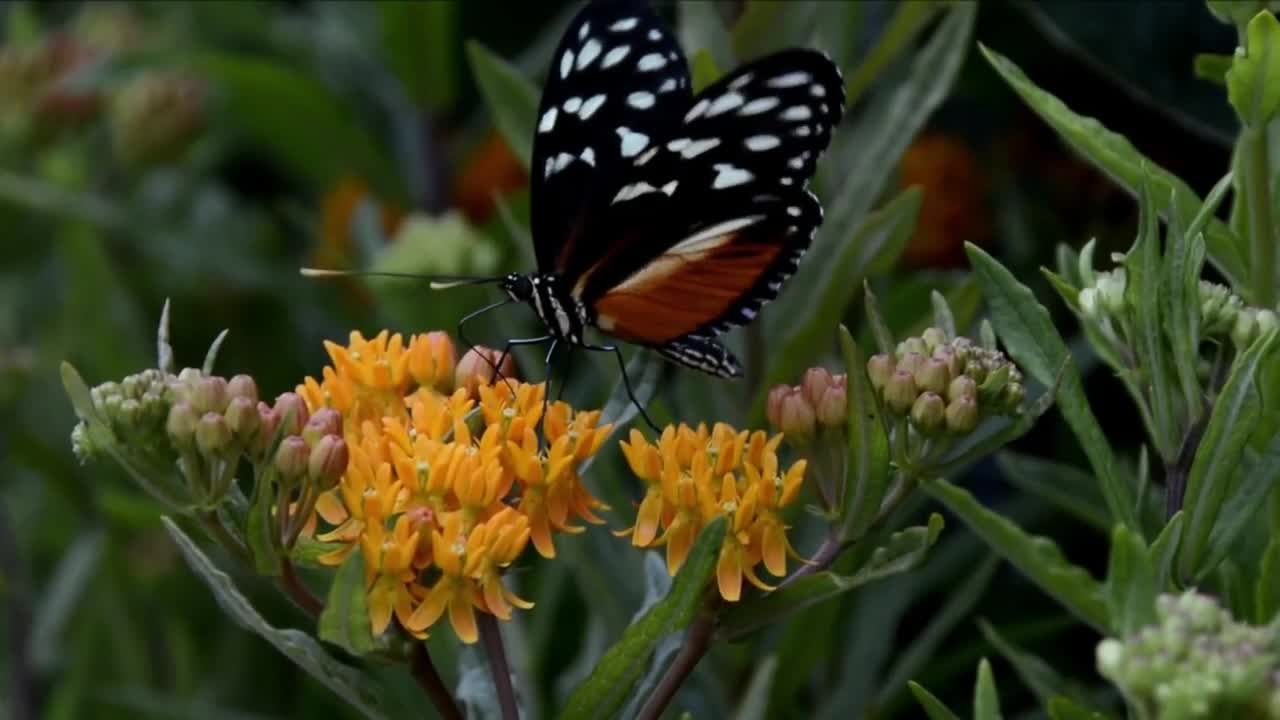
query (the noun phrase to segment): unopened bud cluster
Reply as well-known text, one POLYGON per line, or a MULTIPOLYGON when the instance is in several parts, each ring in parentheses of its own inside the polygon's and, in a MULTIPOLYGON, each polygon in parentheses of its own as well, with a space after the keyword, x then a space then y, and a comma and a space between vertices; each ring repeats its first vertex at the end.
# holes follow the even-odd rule
POLYGON ((1144 716, 1170 720, 1191 720, 1201 718, 1280 718, 1280 648, 1275 631, 1268 627, 1254 627, 1238 621, 1212 597, 1189 591, 1180 595, 1161 595, 1156 602, 1157 622, 1123 639, 1107 638, 1098 645, 1096 655, 1099 672, 1120 687, 1130 702, 1142 708, 1144 716))
POLYGON ((806 371, 799 386, 777 385, 769 392, 767 404, 767 417, 772 428, 782 432, 792 441, 804 441, 823 429, 835 429, 843 427, 847 420, 848 409, 847 390, 847 377, 843 374, 834 375, 825 368, 815 367, 806 371))
MULTIPOLYGON (((119 382, 106 382, 92 389, 90 395, 95 410, 114 438, 128 438, 131 445, 137 452, 150 454, 167 450, 168 444, 165 434, 165 422, 172 399, 168 376, 158 370, 148 370, 126 377, 119 382)), ((73 450, 81 462, 99 458, 107 449, 89 431, 85 421, 75 425, 72 434, 73 450)))
POLYGON ((909 419, 912 426, 924 436, 944 433, 963 434, 974 430, 982 417, 990 415, 1013 415, 1017 413, 1025 396, 1022 373, 1001 351, 984 349, 965 337, 950 339, 938 328, 928 328, 918 337, 909 338, 899 343, 893 354, 877 354, 868 359, 867 366, 868 378, 890 414, 909 419))
MULTIPOLYGON (((1272 309, 1249 307, 1227 287, 1210 281, 1201 280, 1198 285, 1200 309, 1200 336, 1205 339, 1231 340, 1236 347, 1242 349, 1263 333, 1280 328, 1280 317, 1272 309)), ((1123 318, 1129 310, 1126 300, 1126 275, 1123 267, 1114 270, 1097 272, 1094 284, 1080 290, 1077 297, 1081 312, 1085 318, 1101 323, 1114 335, 1115 331, 1112 322, 1123 318)))

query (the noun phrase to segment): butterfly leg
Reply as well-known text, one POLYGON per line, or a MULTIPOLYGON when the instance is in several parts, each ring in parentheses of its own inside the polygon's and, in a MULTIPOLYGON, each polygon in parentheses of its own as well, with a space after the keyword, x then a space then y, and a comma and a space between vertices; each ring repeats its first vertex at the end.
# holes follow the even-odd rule
POLYGON ((544 335, 539 337, 527 338, 520 338, 508 340, 494 365, 495 375, 495 380, 500 379, 507 383, 514 400, 515 394, 515 387, 510 385, 510 380, 501 374, 501 368, 514 347, 537 345, 552 339, 554 345, 554 336, 550 335, 544 335))
MULTIPOLYGON (((544 423, 547 415, 553 373, 551 365, 554 353, 558 346, 559 342, 559 338, 553 338, 544 359, 544 365, 547 369, 547 377, 546 384, 544 388, 544 396, 542 412, 539 423, 544 423)), ((545 432, 541 432, 539 436, 540 449, 545 450, 546 441, 545 432)))
POLYGON ((593 345, 583 344, 579 347, 587 350, 601 352, 612 352, 616 358, 620 371, 623 384, 629 399, 633 403, 648 426, 656 433, 661 433, 660 429, 649 416, 644 407, 637 398, 631 384, 626 368, 625 361, 617 345, 593 345))
POLYGON ((574 356, 574 352, 575 346, 571 344, 568 346, 564 361, 564 369, 559 388, 557 392, 557 401, 562 400, 568 380, 571 373, 572 360, 574 356))

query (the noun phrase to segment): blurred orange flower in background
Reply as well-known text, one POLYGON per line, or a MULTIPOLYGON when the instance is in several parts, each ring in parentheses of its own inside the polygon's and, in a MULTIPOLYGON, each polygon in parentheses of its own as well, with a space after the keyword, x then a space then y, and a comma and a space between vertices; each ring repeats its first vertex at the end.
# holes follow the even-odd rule
POLYGON ((963 246, 965 242, 984 244, 991 232, 991 211, 987 200, 988 180, 975 153, 965 142, 952 135, 934 133, 920 135, 908 148, 900 164, 900 187, 921 186, 925 192, 915 232, 903 255, 903 264, 909 267, 954 267, 964 264, 963 246))
POLYGON ((470 155, 455 180, 453 191, 453 204, 460 209, 471 223, 482 224, 491 218, 496 207, 495 196, 505 195, 527 186, 528 176, 519 159, 499 133, 493 130, 470 155))

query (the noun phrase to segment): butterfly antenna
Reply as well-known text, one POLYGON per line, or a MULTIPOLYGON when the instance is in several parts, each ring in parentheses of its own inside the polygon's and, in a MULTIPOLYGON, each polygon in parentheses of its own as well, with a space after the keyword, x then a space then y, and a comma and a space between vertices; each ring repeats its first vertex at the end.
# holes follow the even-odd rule
POLYGON ((299 273, 304 277, 322 279, 345 277, 378 277, 404 279, 408 279, 428 282, 432 288, 437 290, 470 285, 495 284, 503 280, 504 276, 483 277, 469 276, 429 275, 409 273, 376 271, 356 271, 303 267, 299 273))

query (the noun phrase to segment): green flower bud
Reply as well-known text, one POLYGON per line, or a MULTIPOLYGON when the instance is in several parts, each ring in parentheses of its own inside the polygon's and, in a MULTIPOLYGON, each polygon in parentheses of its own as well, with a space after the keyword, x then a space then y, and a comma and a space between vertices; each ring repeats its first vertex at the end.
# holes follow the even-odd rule
POLYGON ((896 353, 899 359, 908 354, 913 353, 923 356, 930 354, 929 349, 922 338, 918 337, 912 337, 904 340, 898 344, 896 353))
POLYGON ((950 374, 945 364, 936 358, 929 358, 922 361, 913 373, 917 388, 924 391, 940 394, 945 392, 950 381, 950 374))
POLYGON ((190 449, 194 447, 196 427, 200 420, 198 415, 189 404, 182 402, 174 404, 171 408, 166 423, 166 430, 174 446, 180 449, 190 449))
POLYGON ((248 397, 239 396, 231 398, 224 416, 228 427, 238 442, 248 445, 255 437, 261 424, 261 420, 257 406, 248 397))
POLYGON ((1237 314, 1230 336, 1236 347, 1242 350, 1251 343, 1257 331, 1256 311, 1252 308, 1243 308, 1237 314))
POLYGON ((973 397, 963 396, 947 404, 945 412, 946 428, 949 433, 964 434, 971 432, 977 427, 979 416, 977 401, 973 397))
POLYGON ((1077 300, 1083 315, 1092 318, 1098 318, 1100 315, 1100 306, 1097 289, 1093 287, 1088 287, 1079 291, 1077 300))
POLYGON ((311 450, 308 461, 308 479, 322 490, 328 490, 335 486, 345 472, 349 458, 347 445, 343 439, 336 435, 325 435, 317 440, 311 450))
POLYGON ((966 397, 977 400, 978 387, 974 379, 966 375, 962 375, 954 378, 948 386, 946 398, 949 401, 953 401, 961 397, 966 397))
POLYGON ((1020 383, 1012 382, 1005 387, 1002 406, 1006 414, 1013 414, 1020 408, 1025 397, 1025 387, 1020 383))
POLYGON ((981 384, 985 381, 988 373, 987 367, 978 359, 974 357, 970 357, 967 363, 964 371, 965 375, 971 378, 977 383, 981 384))
POLYGON ((190 396, 190 402, 195 410, 204 413, 221 413, 225 412, 229 398, 227 390, 229 385, 224 378, 217 376, 208 376, 200 379, 193 384, 190 396))
POLYGON ((1095 285, 1097 289, 1101 306, 1111 315, 1122 315, 1126 309, 1125 293, 1126 289, 1126 276, 1124 270, 1121 268, 1110 272, 1099 273, 1095 285))
POLYGON ((258 391, 255 380, 250 376, 243 374, 239 374, 232 377, 227 384, 227 393, 230 398, 242 397, 250 401, 251 406, 255 406, 259 399, 258 391))
POLYGON ((904 369, 898 369, 890 378, 886 384, 883 392, 885 403, 891 411, 899 415, 906 414, 914 404, 918 393, 912 373, 904 369))
POLYGON ((334 435, 342 436, 342 416, 338 411, 331 408, 321 408, 309 418, 301 433, 302 438, 307 442, 309 446, 314 446, 323 436, 334 435))
POLYGON ((979 400, 984 404, 991 403, 999 404, 1006 387, 1010 384, 1009 375, 1009 365, 1000 365, 993 370, 989 370, 985 380, 979 384, 978 393, 979 400))
POLYGON ((944 331, 936 327, 928 327, 922 332, 921 337, 929 353, 931 353, 938 348, 947 345, 947 338, 944 331))
POLYGON ((899 358, 896 364, 896 370, 908 372, 914 374, 924 361, 926 356, 912 351, 902 354, 899 358))
POLYGON ((220 455, 225 452, 230 445, 232 438, 231 432, 225 420, 221 414, 213 412, 207 412, 198 421, 195 432, 196 446, 207 457, 212 457, 220 455))
POLYGON ((274 457, 274 466, 281 477, 287 480, 297 480, 308 472, 311 450, 300 436, 288 436, 282 440, 274 457))
POLYGON ((945 424, 945 404, 941 396, 934 392, 927 391, 920 394, 915 401, 911 409, 910 417, 913 424, 921 433, 928 435, 941 431, 945 424))
POLYGON ((867 374, 870 384, 877 392, 882 391, 895 369, 895 362, 888 354, 877 354, 870 357, 867 362, 867 374))
POLYGON ((1280 319, 1274 311, 1269 309, 1261 309, 1257 311, 1256 318, 1258 325, 1258 330, 1260 335, 1264 335, 1268 333, 1276 331, 1277 327, 1280 327, 1280 319))
POLYGON ((937 348, 933 351, 932 357, 941 362, 946 366, 949 376, 954 378, 963 372, 964 363, 953 347, 949 345, 945 345, 937 348))

